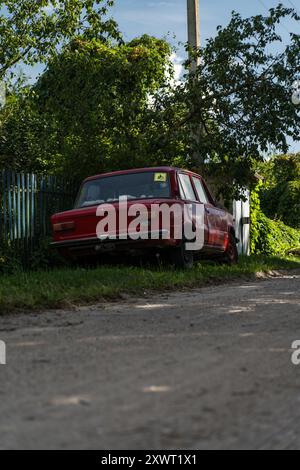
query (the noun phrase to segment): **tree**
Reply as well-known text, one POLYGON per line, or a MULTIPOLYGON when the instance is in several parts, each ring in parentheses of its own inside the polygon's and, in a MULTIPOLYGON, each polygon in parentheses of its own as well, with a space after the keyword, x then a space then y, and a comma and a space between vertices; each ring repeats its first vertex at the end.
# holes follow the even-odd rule
POLYGON ((269 217, 273 219, 280 219, 286 224, 295 228, 300 228, 300 154, 291 154, 276 156, 259 166, 259 172, 265 177, 265 182, 260 191, 261 205, 263 212, 269 217))
POLYGON ((46 70, 29 94, 19 100, 2 130, 4 140, 0 141, 0 162, 6 167, 12 165, 16 169, 21 168, 33 171, 49 171, 65 173, 80 178, 102 171, 154 164, 161 160, 160 145, 157 139, 157 126, 160 124, 156 110, 151 106, 151 95, 167 86, 171 72, 169 60, 171 49, 165 41, 146 36, 125 44, 112 45, 96 39, 88 40, 82 36, 73 41, 59 54, 50 61, 46 70))
POLYGON ((8 72, 13 73, 14 66, 21 62, 32 65, 37 62, 45 62, 67 43, 79 34, 88 37, 92 36, 104 41, 109 37, 121 40, 116 24, 112 19, 105 19, 109 7, 113 5, 112 0, 11 0, 0 1, 0 79, 4 78, 8 72))
POLYGON ((6 105, 4 109, 0 110, 0 168, 11 169, 20 172, 36 172, 41 173, 50 171, 53 167, 53 163, 49 158, 49 147, 52 147, 53 126, 51 121, 48 120, 46 115, 40 115, 31 98, 31 88, 23 83, 17 83, 9 88, 6 105))
POLYGON ((293 105, 291 101, 293 83, 300 70, 300 34, 290 33, 290 43, 278 53, 282 40, 277 30, 278 26, 283 19, 290 18, 299 23, 300 18, 294 10, 280 6, 271 9, 268 16, 260 15, 245 19, 233 12, 230 24, 226 28, 219 27, 216 37, 208 40, 206 45, 197 52, 200 58, 200 62, 196 72, 191 78, 187 77, 184 83, 179 85, 173 95, 165 97, 165 109, 171 108, 185 110, 185 117, 173 115, 168 131, 173 134, 184 129, 188 135, 199 136, 199 122, 202 128, 201 138, 189 139, 189 153, 192 166, 210 174, 217 175, 222 182, 221 191, 226 192, 232 188, 236 191, 241 186, 251 183, 253 172, 253 162, 262 159, 271 146, 284 153, 288 150, 287 137, 299 140, 300 132, 300 108, 293 105))
POLYGON ((19 121, 18 116, 3 128, 5 140, 0 150, 0 161, 7 162, 28 149, 28 162, 40 162, 46 170, 71 172, 79 177, 101 171, 155 164, 173 164, 189 167, 217 180, 219 191, 228 199, 239 195, 242 187, 252 185, 256 161, 261 161, 271 146, 286 154, 288 136, 299 141, 300 131, 300 108, 291 104, 292 85, 300 69, 300 36, 292 32, 288 45, 278 50, 281 38, 277 30, 281 21, 288 17, 299 23, 300 18, 294 10, 279 5, 266 16, 259 15, 245 19, 233 12, 231 21, 226 28, 219 27, 216 37, 208 40, 206 45, 198 51, 200 63, 193 76, 189 75, 190 63, 186 64, 187 73, 179 84, 174 85, 170 72, 170 48, 165 42, 146 36, 126 44, 111 44, 85 34, 73 40, 49 60, 48 68, 32 91, 28 108, 20 106, 24 127, 18 130, 19 121), (15 148, 15 130, 20 141, 27 142, 19 150, 15 148))

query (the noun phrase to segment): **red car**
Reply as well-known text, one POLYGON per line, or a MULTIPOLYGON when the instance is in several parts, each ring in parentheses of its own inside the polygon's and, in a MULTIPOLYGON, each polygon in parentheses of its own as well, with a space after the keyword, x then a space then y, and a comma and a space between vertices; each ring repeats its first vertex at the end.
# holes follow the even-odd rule
POLYGON ((75 259, 100 258, 104 253, 146 256, 151 253, 168 256, 177 267, 190 268, 196 258, 219 259, 230 264, 238 262, 238 251, 233 218, 231 214, 216 204, 202 177, 190 171, 169 167, 157 167, 122 171, 94 176, 85 180, 81 187, 73 210, 53 215, 52 220, 54 238, 52 246, 58 249, 64 257, 75 259))

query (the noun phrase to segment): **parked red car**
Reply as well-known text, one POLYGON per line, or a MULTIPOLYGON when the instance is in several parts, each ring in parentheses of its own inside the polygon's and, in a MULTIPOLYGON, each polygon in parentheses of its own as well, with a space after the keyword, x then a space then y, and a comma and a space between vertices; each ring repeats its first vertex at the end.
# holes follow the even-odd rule
POLYGON ((82 184, 73 210, 53 215, 52 220, 54 238, 52 246, 58 249, 63 256, 72 259, 86 259, 92 257, 101 257, 104 253, 115 254, 125 254, 145 256, 151 253, 167 255, 177 267, 188 268, 192 266, 195 259, 200 257, 220 259, 230 264, 238 262, 238 251, 233 218, 231 214, 216 204, 203 178, 193 172, 171 167, 157 167, 122 171, 100 175, 88 178, 82 184), (204 230, 202 244, 191 249, 192 238, 187 239, 185 232, 187 223, 184 217, 179 218, 177 213, 170 213, 169 227, 165 230, 165 224, 160 211, 164 208, 174 208, 179 208, 189 214, 189 225, 198 233, 196 212, 203 214, 200 230, 204 230), (104 224, 110 208, 115 211, 116 226, 112 229, 104 224), (126 225, 121 227, 121 213, 124 201, 128 207, 126 225), (132 226, 138 235, 132 236, 132 226), (179 231, 182 236, 178 237, 179 231))

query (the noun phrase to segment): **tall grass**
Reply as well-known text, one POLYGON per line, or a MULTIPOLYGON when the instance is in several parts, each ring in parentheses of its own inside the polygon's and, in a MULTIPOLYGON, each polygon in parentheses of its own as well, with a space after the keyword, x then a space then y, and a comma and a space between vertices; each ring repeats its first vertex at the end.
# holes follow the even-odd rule
POLYGON ((239 264, 233 267, 210 264, 199 264, 189 271, 179 271, 169 268, 143 268, 124 266, 103 266, 92 269, 68 268, 29 272, 21 272, 11 275, 0 275, 0 313, 38 309, 67 307, 120 298, 123 294, 138 295, 146 291, 152 291, 175 290, 187 287, 197 287, 215 284, 235 279, 242 279, 252 277, 259 272, 267 272, 271 270, 288 269, 300 269, 300 259, 293 257, 286 258, 255 256, 247 258, 242 258, 239 264))

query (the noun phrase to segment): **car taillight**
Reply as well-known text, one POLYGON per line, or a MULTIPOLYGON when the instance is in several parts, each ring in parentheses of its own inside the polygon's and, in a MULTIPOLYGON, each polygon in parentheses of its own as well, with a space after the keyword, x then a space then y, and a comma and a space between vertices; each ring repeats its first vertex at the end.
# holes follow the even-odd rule
POLYGON ((64 231, 73 230, 75 227, 75 223, 73 222, 64 222, 62 223, 58 223, 53 225, 53 228, 54 232, 60 232, 64 231))

